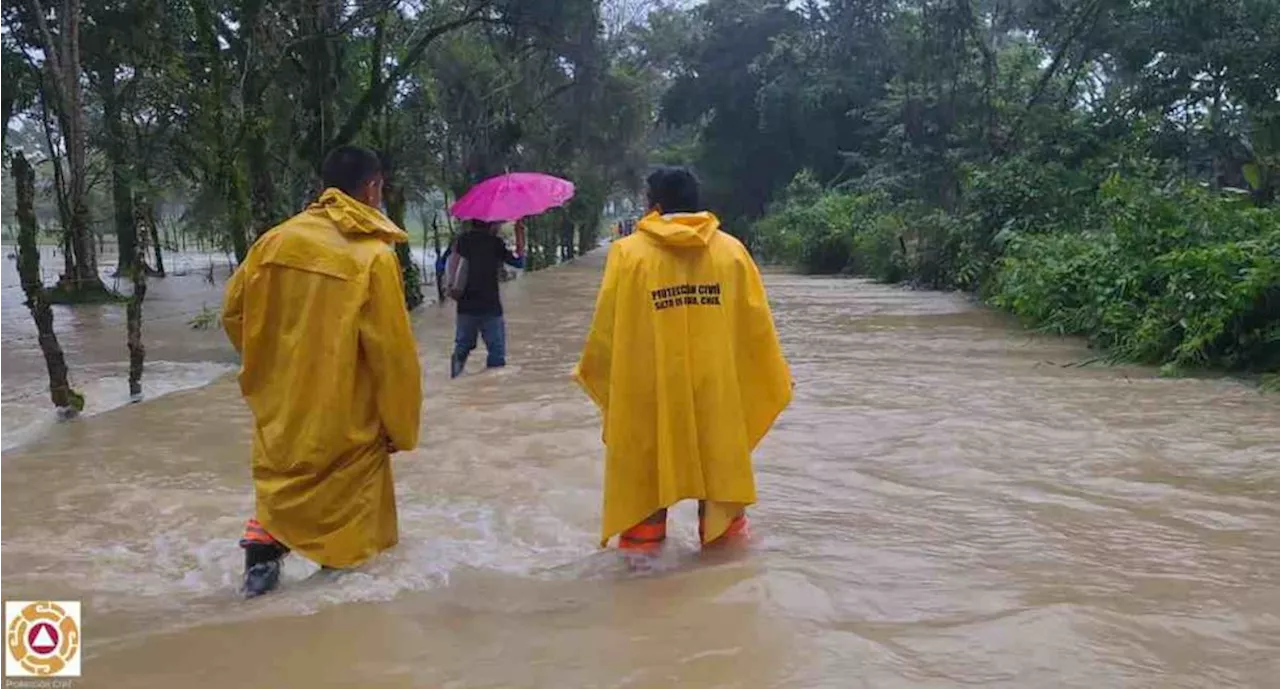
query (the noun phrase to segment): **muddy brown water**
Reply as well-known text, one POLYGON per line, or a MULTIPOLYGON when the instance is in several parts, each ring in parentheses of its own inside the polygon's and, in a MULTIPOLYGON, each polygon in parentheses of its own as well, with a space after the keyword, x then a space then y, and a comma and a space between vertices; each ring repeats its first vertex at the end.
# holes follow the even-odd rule
POLYGON ((755 534, 745 549, 699 555, 691 509, 676 510, 673 540, 652 572, 633 573, 595 543, 602 461, 596 412, 568 378, 585 332, 603 261, 595 254, 565 268, 522 277, 507 287, 511 367, 446 381, 451 324, 447 311, 429 306, 415 315, 427 393, 422 447, 395 460, 402 545, 358 570, 328 580, 296 557, 287 563, 282 591, 249 603, 234 595, 241 563, 235 540, 252 503, 248 472, 249 418, 229 375, 235 359, 217 331, 192 331, 185 322, 221 289, 196 275, 155 283, 146 335, 153 360, 146 403, 123 407, 123 322, 116 306, 61 311, 59 324, 82 386, 99 392, 86 419, 54 425, 41 405, 41 364, 6 262, 4 314, 3 598, 83 601, 83 687, 983 687, 1280 687, 1280 402, 1233 380, 1163 379, 1148 369, 1063 366, 1091 356, 1078 342, 1034 337, 960 297, 853 281, 770 274, 767 280, 779 328, 797 381, 795 401, 756 455, 761 504, 753 511, 755 534))

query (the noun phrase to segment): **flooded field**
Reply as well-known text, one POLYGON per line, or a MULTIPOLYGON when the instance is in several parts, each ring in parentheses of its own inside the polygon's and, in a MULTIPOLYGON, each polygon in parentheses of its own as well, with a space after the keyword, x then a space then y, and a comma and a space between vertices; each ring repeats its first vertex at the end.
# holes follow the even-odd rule
POLYGON ((450 310, 427 306, 413 316, 426 376, 422 446, 395 459, 402 545, 357 571, 329 579, 293 557, 280 593, 247 603, 235 595, 242 559, 234 541, 253 503, 248 468, 250 421, 232 377, 235 357, 218 330, 191 330, 187 321, 220 298, 223 274, 211 285, 198 273, 154 282, 147 304, 148 402, 125 406, 124 314, 117 306, 58 310, 58 327, 78 384, 89 394, 90 416, 65 425, 49 421, 42 364, 10 263, 5 264, 3 308, 3 597, 79 599, 84 603, 84 687, 812 687, 937 688, 948 687, 1274 687, 1280 672, 1280 402, 1233 380, 1163 379, 1148 369, 1063 366, 1091 357, 1077 342, 1036 338, 960 297, 846 280, 767 275, 778 326, 797 381, 795 401, 756 455, 761 503, 752 511, 755 537, 744 550, 699 555, 691 506, 676 513, 677 527, 657 572, 636 576, 595 543, 603 462, 597 415, 568 377, 584 337, 603 261, 593 254, 568 267, 527 275, 507 285, 510 368, 448 381, 445 367, 453 330, 450 310))

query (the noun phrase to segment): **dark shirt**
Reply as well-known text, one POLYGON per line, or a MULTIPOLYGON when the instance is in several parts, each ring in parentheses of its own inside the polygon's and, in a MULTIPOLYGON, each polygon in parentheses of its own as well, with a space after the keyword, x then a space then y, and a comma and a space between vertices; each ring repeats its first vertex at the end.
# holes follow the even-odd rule
POLYGON ((499 274, 503 263, 519 268, 523 267, 523 259, 511 253, 502 239, 490 233, 472 230, 464 233, 457 239, 457 253, 468 261, 466 289, 458 300, 457 311, 461 314, 484 316, 502 315, 503 311, 499 293, 499 274))

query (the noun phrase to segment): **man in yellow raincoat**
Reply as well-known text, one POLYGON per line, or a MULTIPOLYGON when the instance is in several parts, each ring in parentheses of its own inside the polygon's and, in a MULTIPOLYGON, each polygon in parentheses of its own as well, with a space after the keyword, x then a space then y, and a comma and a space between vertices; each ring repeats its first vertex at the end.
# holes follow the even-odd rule
POLYGON ((376 208, 382 204, 382 175, 379 157, 367 149, 342 146, 327 157, 322 170, 325 191, 306 210, 262 235, 227 285, 222 325, 243 360, 238 383, 254 417, 252 469, 256 495, 256 515, 247 525, 241 544, 245 551, 244 593, 251 598, 277 586, 282 559, 291 549, 327 568, 353 567, 397 543, 398 529, 390 453, 413 449, 418 443, 421 405, 421 372, 404 297, 399 263, 391 245, 407 240, 407 235, 376 208))
POLYGON ((602 411, 606 460, 601 545, 617 534, 623 551, 654 552, 666 536, 666 508, 683 499, 699 499, 699 536, 703 546, 746 535, 745 508, 757 500, 750 455, 791 399, 792 380, 780 346, 759 271, 741 243, 720 229, 718 219, 699 205, 697 180, 687 170, 657 170, 648 180, 650 213, 638 223, 636 232, 611 246, 588 340, 574 377, 602 411))

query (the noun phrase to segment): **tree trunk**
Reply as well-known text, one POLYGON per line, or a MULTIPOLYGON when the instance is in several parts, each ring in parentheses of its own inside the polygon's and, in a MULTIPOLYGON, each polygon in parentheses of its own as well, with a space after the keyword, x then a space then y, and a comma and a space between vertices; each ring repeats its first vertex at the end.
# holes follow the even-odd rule
POLYGON ((337 126, 336 99, 341 81, 340 43, 330 38, 339 13, 329 0, 313 0, 302 4, 297 23, 304 32, 314 37, 303 56, 306 84, 305 94, 302 99, 302 106, 310 121, 309 134, 302 143, 300 153, 318 172, 327 153, 339 144, 326 144, 337 126))
POLYGON ((129 353, 129 391, 131 402, 141 401, 142 397, 141 379, 143 374, 145 358, 145 348, 142 341, 142 309, 147 289, 147 279, 143 256, 139 253, 132 262, 131 276, 132 278, 133 292, 126 306, 127 328, 127 346, 129 353))
POLYGON ((118 245, 117 276, 131 275, 136 262, 144 255, 139 250, 139 239, 134 202, 134 177, 129 155, 129 147, 124 130, 123 115, 116 87, 115 66, 108 66, 103 72, 101 92, 106 133, 105 150, 111 170, 112 192, 115 231, 118 245))
MULTIPOLYGON (((145 164, 139 167, 140 174, 139 187, 145 191, 143 196, 136 200, 135 205, 138 226, 142 228, 150 238, 155 257, 155 275, 162 278, 166 276, 166 272, 164 264, 162 243, 168 240, 167 234, 162 240, 156 214, 156 204, 151 194, 150 176, 145 164)), ((145 252, 142 261, 145 266, 145 252)))
POLYGON ((57 115, 67 154, 67 224, 63 227, 69 234, 72 259, 71 269, 59 285, 61 296, 71 300, 108 296, 107 291, 98 274, 96 249, 90 226, 90 215, 88 205, 88 166, 86 125, 81 78, 80 29, 83 14, 81 0, 63 0, 58 13, 59 29, 56 38, 48 26, 47 15, 39 0, 28 0, 35 18, 45 59, 48 85, 56 93, 57 115))
MULTIPOLYGON (((437 261, 439 260, 442 250, 439 226, 439 216, 435 215, 432 222, 432 242, 434 251, 434 255, 437 261)), ((445 302, 445 294, 442 274, 436 270, 435 279, 438 296, 438 304, 443 305, 445 302)), ((426 234, 424 225, 424 254, 425 248, 426 234)))
MULTIPOLYGON (((60 153, 55 143, 53 124, 53 117, 49 110, 48 102, 52 94, 46 92, 45 77, 40 83, 39 99, 41 106, 41 122, 48 154, 53 170, 55 198, 58 210, 60 226, 66 236, 70 223, 70 211, 67 196, 67 186, 60 153)), ((70 242, 68 237, 63 243, 66 250, 66 274, 72 274, 74 267, 69 249, 70 242)))
POLYGON ((71 246, 71 236, 64 226, 61 238, 61 246, 64 264, 64 271, 63 275, 70 275, 74 273, 75 267, 73 254, 71 246))
POLYGON ((67 186, 60 153, 55 143, 52 116, 49 110, 48 100, 55 95, 48 93, 49 88, 45 81, 50 78, 46 75, 40 82, 39 100, 41 105, 41 121, 48 153, 53 170, 55 197, 58 211, 59 225, 62 232, 60 243, 63 260, 63 275, 67 276, 75 274, 75 263, 70 232, 71 216, 67 193, 67 186))
POLYGON ((562 227, 560 258, 561 263, 574 259, 574 247, 575 225, 571 220, 566 220, 562 227))
MULTIPOLYGON (((395 248, 403 274, 406 305, 409 310, 415 309, 425 301, 421 289, 422 279, 417 266, 412 259, 410 246, 408 242, 396 244, 395 248)), ((389 176, 384 185, 384 196, 388 218, 403 229, 407 203, 403 188, 398 185, 389 176)))
POLYGON ((245 25, 250 32, 252 42, 246 50, 242 94, 244 108, 245 146, 248 168, 248 178, 251 207, 252 237, 256 238, 279 222, 275 183, 271 173, 269 150, 267 139, 267 123, 269 118, 263 111, 263 97, 270 86, 270 78, 261 70, 259 52, 251 47, 269 45, 272 39, 268 25, 262 21, 261 14, 265 7, 264 2, 251 2, 246 5, 245 25))
POLYGON ((144 211, 146 215, 146 221, 152 241, 155 258, 155 267, 156 275, 161 278, 166 277, 166 272, 163 255, 162 243, 155 216, 154 210, 149 207, 144 211))
MULTIPOLYGON (((374 128, 375 138, 382 154, 384 183, 383 196, 388 216, 400 229, 405 227, 407 200, 403 186, 398 182, 394 162, 388 151, 393 136, 391 123, 385 103, 378 110, 382 126, 374 128)), ((408 242, 397 244, 395 248, 400 264, 407 308, 412 311, 426 301, 422 291, 422 275, 412 259, 410 246, 408 242)), ((380 14, 376 24, 371 64, 370 81, 375 88, 382 80, 382 61, 386 13, 380 14)))
POLYGON ((421 247, 422 253, 420 262, 417 264, 424 282, 431 273, 428 263, 428 240, 426 216, 426 211, 420 211, 420 220, 422 228, 422 240, 421 247))
POLYGON ((107 293, 98 273, 96 246, 90 224, 91 218, 88 202, 88 172, 87 133, 81 79, 79 31, 82 17, 82 5, 80 0, 65 0, 63 5, 64 47, 62 58, 63 73, 60 80, 63 93, 63 115, 65 123, 69 173, 72 247, 75 253, 75 269, 70 286, 79 294, 107 293))
POLYGON ((578 255, 584 255, 596 249, 599 243, 599 231, 602 220, 602 208, 598 205, 593 205, 585 221, 579 226, 578 237, 578 255))
POLYGON ((276 224, 279 219, 276 212, 275 189, 268 162, 267 145, 260 126, 256 122, 250 125, 250 132, 247 142, 247 153, 249 172, 251 204, 252 234, 255 239, 276 224))
POLYGON ((250 203, 241 170, 236 166, 234 154, 228 154, 228 160, 224 161, 224 183, 225 197, 229 205, 227 233, 229 237, 237 264, 242 263, 247 256, 249 246, 246 231, 251 221, 250 203))
POLYGON ((38 225, 34 209, 34 171, 20 150, 13 155, 11 171, 15 182, 16 214, 19 227, 18 238, 18 268, 22 287, 26 296, 26 304, 37 327, 39 345, 45 360, 49 377, 51 400, 62 417, 67 418, 77 415, 84 407, 84 398, 70 386, 66 361, 55 332, 53 312, 46 295, 40 272, 40 258, 37 238, 38 225))

